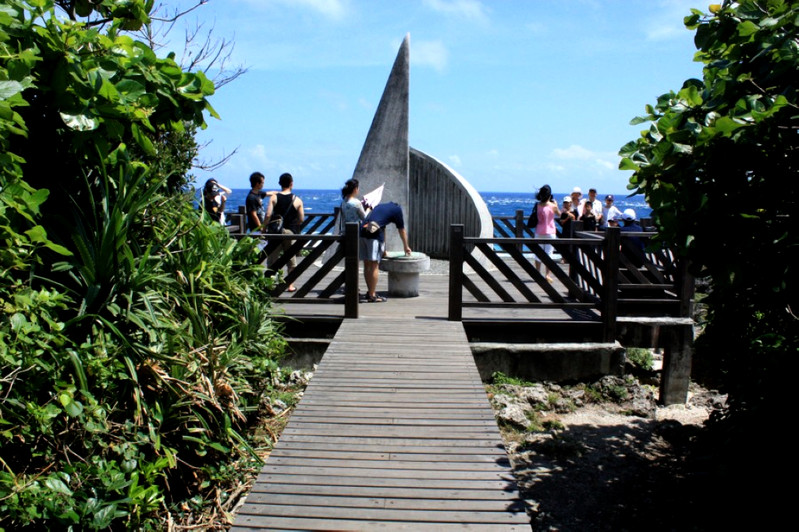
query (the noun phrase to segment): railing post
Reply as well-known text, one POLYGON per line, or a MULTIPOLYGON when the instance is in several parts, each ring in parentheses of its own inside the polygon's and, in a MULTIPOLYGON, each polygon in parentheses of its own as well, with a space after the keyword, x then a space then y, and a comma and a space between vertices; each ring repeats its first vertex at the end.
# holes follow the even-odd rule
MULTIPOLYGON (((514 223, 515 238, 519 239, 524 236, 524 211, 520 209, 517 209, 515 215, 515 225, 514 223)), ((517 249, 521 252, 523 252, 523 244, 517 244, 517 249)))
POLYGON ((603 341, 607 343, 616 341, 616 325, 618 309, 618 278, 620 247, 620 228, 609 227, 605 233, 604 252, 605 257, 603 275, 602 311, 603 331, 603 341))
POLYGON ((345 254, 345 318, 350 318, 357 319, 359 308, 358 293, 359 271, 359 228, 357 223, 352 222, 346 224, 343 239, 345 254))
MULTIPOLYGON (((575 220, 567 224, 567 229, 563 235, 565 238, 575 238, 576 224, 580 224, 581 229, 582 222, 575 220)), ((570 245, 568 249, 575 261, 582 262, 582 255, 579 250, 578 246, 570 245)), ((578 277, 577 268, 570 265, 569 272, 569 276, 575 284, 579 284, 578 277)))
POLYGON ((677 259, 677 271, 676 276, 677 288, 677 293, 680 300, 680 317, 692 317, 693 313, 693 301, 695 293, 695 281, 694 277, 689 271, 689 263, 687 259, 677 259))
POLYGON ((462 303, 463 299, 462 288, 463 284, 464 238, 464 224, 452 224, 450 229, 449 278, 449 306, 448 317, 449 321, 461 321, 462 317, 462 303))

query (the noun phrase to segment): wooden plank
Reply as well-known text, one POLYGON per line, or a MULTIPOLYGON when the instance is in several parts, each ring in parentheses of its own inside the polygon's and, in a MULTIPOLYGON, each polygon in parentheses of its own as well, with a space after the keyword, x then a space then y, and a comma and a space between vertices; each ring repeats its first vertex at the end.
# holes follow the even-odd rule
POLYGON ((507 464, 494 461, 449 462, 444 464, 433 461, 381 460, 360 460, 356 458, 347 459, 343 458, 290 457, 274 456, 270 455, 269 460, 272 465, 278 466, 295 467, 300 466, 326 468, 339 468, 343 467, 354 470, 364 469, 373 470, 377 469, 390 470, 399 469, 413 471, 424 470, 443 471, 496 472, 507 473, 507 464))
POLYGON ((305 449, 297 449, 289 447, 274 450, 270 455, 270 460, 277 458, 303 458, 310 457, 318 459, 338 459, 365 460, 413 462, 462 462, 471 464, 483 462, 487 463, 508 465, 509 461, 505 455, 492 456, 481 454, 456 454, 428 453, 400 453, 378 452, 371 453, 360 451, 305 449))
POLYGON ((291 441, 281 438, 277 449, 304 450, 327 450, 334 449, 345 452, 382 453, 389 453, 393 455, 424 454, 442 454, 451 456, 471 454, 500 457, 507 457, 505 450, 501 445, 493 446, 489 445, 461 446, 457 448, 445 446, 424 445, 420 443, 413 445, 392 444, 387 442, 371 443, 361 441, 357 442, 347 441, 343 442, 339 441, 333 446, 326 439, 312 438, 304 438, 294 437, 291 441))
MULTIPOLYGON (((463 500, 448 498, 406 498, 396 497, 354 496, 335 494, 315 495, 306 499, 310 506, 346 508, 386 508, 397 509, 446 510, 462 510, 482 512, 497 511, 496 499, 489 498, 485 499, 474 498, 463 500)), ((293 493, 284 494, 280 493, 256 493, 248 502, 266 505, 295 505, 304 501, 300 499, 293 493)))
POLYGON ((257 482, 263 482, 268 484, 272 482, 289 483, 300 485, 323 485, 346 486, 377 487, 444 489, 477 489, 482 490, 495 489, 502 490, 511 488, 512 481, 507 479, 468 479, 428 478, 421 482, 419 478, 407 477, 396 478, 390 477, 381 477, 372 475, 353 477, 337 475, 315 475, 311 474, 301 475, 284 474, 268 472, 257 475, 257 482))

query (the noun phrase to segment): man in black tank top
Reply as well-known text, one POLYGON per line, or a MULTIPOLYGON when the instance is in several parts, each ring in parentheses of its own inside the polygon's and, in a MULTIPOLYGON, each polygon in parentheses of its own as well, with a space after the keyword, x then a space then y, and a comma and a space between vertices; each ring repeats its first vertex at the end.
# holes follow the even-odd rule
MULTIPOLYGON (((283 216, 283 234, 296 234, 300 232, 300 227, 304 219, 304 211, 302 199, 292 194, 293 184, 293 177, 288 173, 284 173, 279 177, 280 192, 270 197, 265 219, 270 220, 273 215, 283 216)), ((272 263, 279 258, 283 251, 290 248, 294 241, 284 240, 274 245, 267 245, 267 252, 269 253, 268 264, 272 263)), ((287 269, 288 274, 296 267, 296 257, 291 257, 287 269)), ((292 292, 297 289, 291 284, 286 290, 292 292)))

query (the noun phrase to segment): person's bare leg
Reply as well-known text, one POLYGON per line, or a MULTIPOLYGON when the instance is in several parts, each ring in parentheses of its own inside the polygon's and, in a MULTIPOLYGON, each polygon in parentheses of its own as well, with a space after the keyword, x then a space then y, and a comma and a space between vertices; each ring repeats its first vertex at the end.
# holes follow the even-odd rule
POLYGON ((364 276, 367 287, 367 296, 372 298, 376 297, 376 289, 379 277, 379 263, 376 261, 372 261, 364 260, 364 276))

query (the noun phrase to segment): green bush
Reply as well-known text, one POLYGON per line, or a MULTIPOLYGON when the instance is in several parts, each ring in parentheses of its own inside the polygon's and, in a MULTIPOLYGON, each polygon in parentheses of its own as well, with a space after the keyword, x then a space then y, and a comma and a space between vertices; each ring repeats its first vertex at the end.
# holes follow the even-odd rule
POLYGON ((248 435, 259 408, 261 395, 278 371, 277 361, 285 346, 267 295, 271 282, 252 262, 257 253, 253 240, 234 241, 222 226, 205 223, 192 207, 192 196, 179 193, 193 152, 188 149, 182 161, 163 144, 175 134, 192 144, 183 133, 205 125, 203 113, 215 114, 206 99, 215 89, 202 73, 183 72, 172 58, 159 59, 147 46, 124 33, 149 21, 145 0, 81 2, 75 12, 57 16, 51 2, 6 0, 0 15, 0 329, 0 529, 163 529, 167 513, 176 517, 222 500, 248 465, 258 461, 248 435), (78 16, 108 17, 101 29, 68 18, 78 16))
POLYGON ((654 361, 651 349, 645 348, 626 348, 626 359, 634 366, 647 371, 652 370, 654 365, 654 361))

